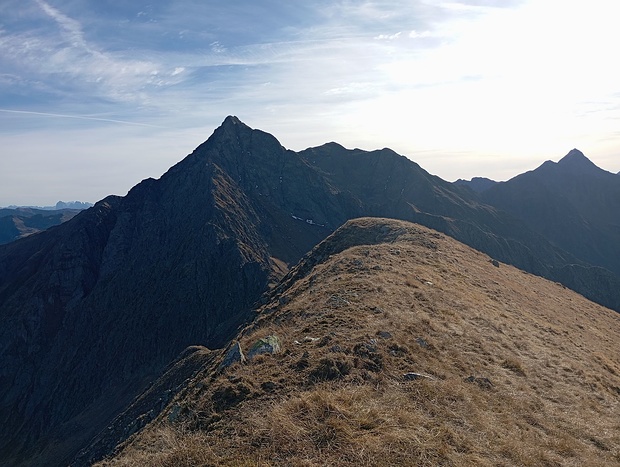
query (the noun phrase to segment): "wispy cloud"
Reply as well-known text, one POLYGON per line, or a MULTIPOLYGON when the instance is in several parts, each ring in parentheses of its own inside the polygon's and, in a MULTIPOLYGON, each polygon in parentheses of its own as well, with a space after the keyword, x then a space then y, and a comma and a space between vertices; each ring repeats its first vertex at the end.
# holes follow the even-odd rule
POLYGON ((43 0, 36 0, 36 2, 42 10, 60 26, 73 47, 80 47, 91 53, 95 53, 87 44, 84 39, 81 25, 76 21, 74 19, 70 18, 51 6, 43 0))
MULTIPOLYGON (((419 161, 425 168, 446 178, 479 175, 502 177, 483 170, 497 167, 488 162, 489 155, 499 154, 516 159, 537 149, 535 160, 564 152, 564 143, 587 151, 586 141, 618 141, 612 130, 618 116, 617 108, 620 73, 611 57, 620 35, 608 2, 595 0, 590 3, 523 0, 461 0, 441 3, 427 0, 349 0, 205 2, 201 0, 153 1, 148 5, 123 2, 62 2, 58 0, 5 0, 0 3, 0 103, 3 136, 53 125, 54 130, 75 131, 75 138, 50 138, 58 147, 53 152, 67 154, 74 141, 85 141, 98 124, 114 138, 96 137, 109 154, 137 146, 132 131, 148 139, 153 156, 177 140, 177 157, 204 139, 226 114, 235 114, 249 124, 273 133, 294 150, 336 139, 345 145, 369 148, 388 146, 419 161), (452 164, 437 155, 455 154, 452 164), (479 166, 471 162, 477 157, 486 162, 479 166)), ((20 153, 36 153, 34 138, 15 138, 4 144, 21 144, 20 153)), ((138 159, 142 151, 130 151, 138 159)), ((531 168, 526 160, 520 168, 531 168)))
POLYGON ((123 120, 83 115, 70 115, 54 113, 8 109, 4 109, 0 108, 0 112, 27 115, 34 115, 46 117, 62 118, 82 120, 105 122, 129 125, 141 126, 153 128, 160 128, 162 126, 123 120))
MULTIPOLYGON (((33 74, 39 76, 42 81, 57 83, 59 90, 65 89, 74 92, 78 99, 84 94, 113 102, 123 102, 141 104, 148 102, 148 89, 178 83, 178 67, 167 68, 164 64, 156 60, 141 59, 118 52, 107 51, 86 39, 83 26, 79 22, 43 0, 35 0, 41 13, 56 26, 51 28, 32 30, 28 28, 12 32, 4 30, 0 34, 0 46, 4 50, 5 59, 10 61, 17 74, 33 74)), ((61 93, 66 100, 69 93, 61 93)))

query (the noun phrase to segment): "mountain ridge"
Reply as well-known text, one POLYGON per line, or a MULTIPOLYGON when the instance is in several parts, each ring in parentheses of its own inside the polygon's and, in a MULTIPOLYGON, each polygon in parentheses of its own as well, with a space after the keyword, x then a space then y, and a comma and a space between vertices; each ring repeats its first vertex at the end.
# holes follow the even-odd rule
POLYGON ((290 464, 352 465, 558 465, 611 465, 620 461, 615 405, 620 387, 620 355, 615 344, 620 336, 620 315, 592 303, 557 284, 502 264, 494 264, 491 258, 427 227, 391 219, 362 218, 349 221, 305 255, 257 309, 257 318, 237 335, 232 343, 190 377, 157 416, 141 431, 126 439, 98 466, 171 465, 181 462, 189 465, 290 464), (222 365, 238 348, 247 351, 266 341, 279 343, 262 354, 222 365))
POLYGON ((484 191, 498 183, 500 183, 496 181, 488 178, 482 177, 474 177, 470 180, 458 179, 453 183, 456 185, 466 186, 470 188, 475 192, 480 193, 484 191))
POLYGON ((390 216, 427 225, 483 251, 499 261, 511 262, 531 272, 562 280, 584 293, 620 310, 616 277, 602 268, 594 268, 552 245, 515 218, 481 202, 468 189, 456 187, 425 171, 418 165, 388 149, 373 151, 349 150, 332 143, 298 152, 285 149, 273 135, 249 127, 235 117, 227 117, 208 139, 158 179, 144 179, 124 197, 110 196, 60 226, 0 247, 0 317, 5 324, 0 333, 0 417, 8 421, 0 434, 0 458, 15 465, 64 465, 123 410, 186 347, 196 345, 214 348, 225 346, 253 316, 254 305, 305 254, 347 220, 364 216, 390 216), (607 290, 596 285, 607 280, 607 290))

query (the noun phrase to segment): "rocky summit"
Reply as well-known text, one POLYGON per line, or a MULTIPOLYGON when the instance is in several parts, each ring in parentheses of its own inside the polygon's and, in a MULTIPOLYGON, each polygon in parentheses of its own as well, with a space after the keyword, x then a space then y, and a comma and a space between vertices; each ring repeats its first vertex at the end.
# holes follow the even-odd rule
MULTIPOLYGON (((155 418, 183 387, 183 381, 217 358, 210 350, 229 346, 240 328, 254 321, 257 308, 291 279, 286 274, 305 254, 350 219, 366 216, 396 218, 424 225, 482 251, 499 264, 509 264, 562 283, 604 305, 620 310, 620 280, 616 274, 567 252, 512 215, 482 202, 475 192, 432 176, 412 161, 387 149, 375 151, 349 150, 335 143, 296 152, 285 149, 272 135, 250 128, 235 117, 228 117, 209 139, 157 180, 147 179, 138 184, 125 197, 111 196, 52 229, 0 246, 0 420, 0 459, 6 465, 88 465, 155 418)), ((269 358, 269 351, 249 358, 245 344, 238 353, 253 363, 269 358)), ((221 404, 238 393, 222 387, 221 404)), ((333 305, 351 303, 348 297, 334 294, 333 305)), ((181 405, 169 416, 174 419, 185 413, 181 405)), ((324 372, 342 371, 330 363, 325 363, 324 372)), ((342 246, 360 243, 343 237, 342 246)), ((282 339, 275 341, 287 353, 282 339)), ((307 261, 295 269, 310 267, 307 261)))

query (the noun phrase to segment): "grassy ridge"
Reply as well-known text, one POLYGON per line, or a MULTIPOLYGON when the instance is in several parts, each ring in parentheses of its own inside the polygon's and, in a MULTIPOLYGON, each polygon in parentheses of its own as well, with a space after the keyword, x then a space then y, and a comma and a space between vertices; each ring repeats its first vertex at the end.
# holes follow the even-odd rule
POLYGON ((115 458, 102 462, 102 466, 250 465, 257 466, 298 465, 590 465, 616 465, 620 463, 620 315, 595 304, 557 284, 502 264, 494 266, 488 257, 445 236, 416 225, 394 221, 360 219, 346 225, 327 241, 350 243, 355 229, 399 232, 390 243, 349 247, 324 259, 259 310, 259 318, 238 337, 242 348, 248 350, 257 339, 276 334, 283 350, 276 354, 261 355, 218 372, 215 366, 197 375, 157 421, 126 442, 115 458))

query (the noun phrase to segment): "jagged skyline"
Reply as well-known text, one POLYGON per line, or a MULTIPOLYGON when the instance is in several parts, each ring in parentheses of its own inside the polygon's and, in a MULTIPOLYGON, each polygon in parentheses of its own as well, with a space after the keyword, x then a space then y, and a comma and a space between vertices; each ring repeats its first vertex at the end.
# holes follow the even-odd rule
POLYGON ((85 1, 61 3, 56 0, 5 1, 0 8, 3 20, 0 26, 0 143, 5 151, 0 161, 0 204, 45 205, 62 198, 94 202, 110 193, 122 195, 142 178, 157 177, 204 140, 226 115, 235 114, 249 124, 277 135, 284 146, 297 150, 334 140, 348 147, 368 149, 390 147, 446 180, 479 176, 502 180, 532 169, 548 159, 558 160, 575 146, 600 167, 617 173, 619 140, 615 124, 620 112, 619 72, 610 58, 620 35, 614 23, 615 4, 600 0, 586 4, 529 1, 389 2, 316 1, 287 5, 270 1, 215 5, 193 0, 140 2, 123 5, 85 1))

